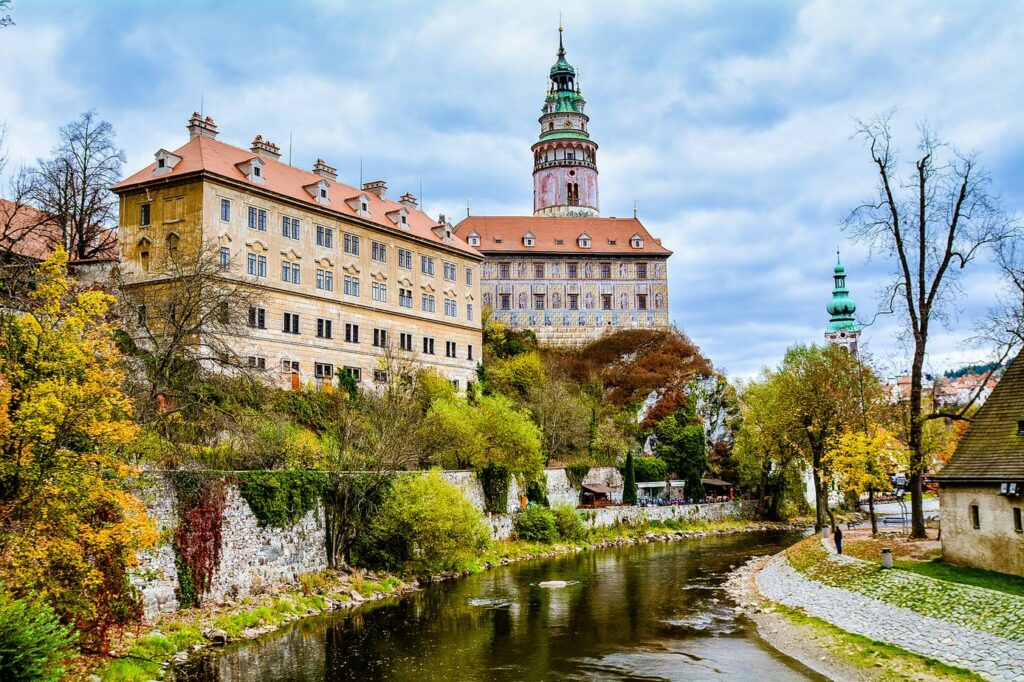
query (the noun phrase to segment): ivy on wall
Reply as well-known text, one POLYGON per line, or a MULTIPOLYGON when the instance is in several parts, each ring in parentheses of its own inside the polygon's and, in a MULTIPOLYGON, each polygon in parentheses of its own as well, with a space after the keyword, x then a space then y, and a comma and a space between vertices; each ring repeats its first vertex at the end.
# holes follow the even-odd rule
POLYGON ((261 527, 285 528, 296 524, 310 511, 316 507, 322 497, 327 479, 326 475, 320 472, 306 471, 249 471, 236 473, 240 494, 246 501, 261 527))
POLYGON ((173 535, 173 543, 179 584, 177 596, 180 604, 186 607, 200 606, 202 594, 209 590, 214 572, 220 560, 223 514, 226 496, 226 484, 224 476, 218 473, 186 471, 176 471, 169 475, 175 494, 175 505, 179 521, 173 535))
POLYGON ((505 467, 489 466, 479 471, 478 475, 483 489, 485 511, 495 513, 506 513, 508 508, 508 495, 511 477, 510 471, 505 467))
POLYGON ((584 480, 588 473, 591 467, 587 464, 572 464, 565 467, 566 476, 570 484, 577 488, 581 488, 584 480))

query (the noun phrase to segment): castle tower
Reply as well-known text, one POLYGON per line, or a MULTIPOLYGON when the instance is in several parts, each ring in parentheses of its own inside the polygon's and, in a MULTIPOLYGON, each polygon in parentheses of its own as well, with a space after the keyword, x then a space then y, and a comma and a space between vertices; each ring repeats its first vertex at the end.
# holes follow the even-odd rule
POLYGON ((541 127, 539 139, 532 147, 534 155, 534 214, 538 216, 557 217, 597 217, 599 213, 598 176, 596 161, 597 144, 591 140, 587 129, 589 118, 584 112, 585 102, 573 67, 566 61, 560 26, 558 59, 550 71, 550 85, 539 120, 541 127))
POLYGON ((857 354, 857 344, 861 329, 855 320, 856 303, 849 297, 849 292, 846 286, 846 276, 845 269, 841 262, 837 250, 837 262, 834 268, 834 286, 832 297, 826 308, 831 317, 825 335, 826 341, 845 347, 852 353, 857 354))

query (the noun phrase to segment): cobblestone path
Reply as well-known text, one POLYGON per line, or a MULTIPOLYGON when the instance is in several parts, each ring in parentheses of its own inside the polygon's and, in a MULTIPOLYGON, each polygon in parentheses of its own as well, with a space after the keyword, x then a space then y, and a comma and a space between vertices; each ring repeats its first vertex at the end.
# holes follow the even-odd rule
MULTIPOLYGON (((828 585, 808 578, 792 567, 783 555, 771 560, 756 576, 757 587, 765 597, 790 607, 800 608, 810 615, 823 619, 844 630, 903 648, 951 665, 971 670, 991 681, 1024 680, 1024 642, 996 635, 984 628, 979 629, 882 601, 848 589, 828 585)), ((998 620, 1010 616, 1020 623, 1024 613, 1024 599, 969 586, 953 585, 904 571, 885 571, 887 580, 896 580, 909 592, 933 592, 938 588, 932 583, 941 583, 950 614, 960 622, 968 621, 980 606, 998 620), (997 611, 1009 607, 1016 613, 1007 614, 997 611), (965 619, 963 611, 965 603, 970 605, 965 619), (984 601, 989 601, 991 610, 984 608, 984 601)), ((844 564, 859 561, 848 557, 831 556, 825 560, 844 564)))

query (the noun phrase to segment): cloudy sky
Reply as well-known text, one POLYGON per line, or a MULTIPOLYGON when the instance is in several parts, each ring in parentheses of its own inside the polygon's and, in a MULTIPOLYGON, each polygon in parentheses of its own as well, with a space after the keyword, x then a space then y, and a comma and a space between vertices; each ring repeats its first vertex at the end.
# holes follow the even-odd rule
MULTIPOLYGON (((285 2, 166 2, 13 0, 14 26, 0 30, 0 119, 7 122, 11 160, 30 162, 53 147, 57 128, 90 107, 114 124, 133 173, 160 147, 175 148, 186 141, 185 120, 200 107, 215 118, 224 140, 246 147, 257 132, 292 151, 293 164, 309 168, 318 156, 337 166, 343 181, 386 178, 392 195, 422 190, 427 212, 463 216, 468 202, 477 214, 528 214, 531 209, 531 153, 562 11, 568 60, 579 69, 595 139, 599 144, 602 215, 626 216, 638 199, 640 219, 675 252, 670 262, 671 316, 721 368, 741 377, 778 362, 788 344, 822 340, 836 247, 841 248, 860 317, 873 318, 890 265, 849 240, 839 226, 851 208, 872 195, 874 178, 867 151, 852 135, 855 120, 895 109, 896 142, 910 159, 920 120, 963 149, 977 150, 1011 213, 1024 206, 1024 49, 1024 6, 1017 3, 919 2, 554 2, 285 2)), ((999 282, 993 269, 983 262, 965 279, 948 324, 932 341, 933 370, 985 357, 967 342, 973 321, 991 305, 999 282)), ((865 331, 865 345, 886 371, 895 371, 905 359, 892 321, 882 319, 865 331)))

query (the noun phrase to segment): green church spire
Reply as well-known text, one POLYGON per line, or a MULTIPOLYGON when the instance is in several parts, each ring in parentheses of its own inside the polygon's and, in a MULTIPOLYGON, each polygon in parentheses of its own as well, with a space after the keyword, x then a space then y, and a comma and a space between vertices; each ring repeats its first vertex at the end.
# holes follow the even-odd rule
POLYGON ((837 250, 837 260, 834 270, 834 286, 832 297, 826 308, 830 315, 830 322, 827 328, 828 333, 843 331, 850 332, 859 332, 859 327, 855 320, 854 316, 856 305, 849 295, 849 291, 846 286, 846 273, 837 250))

